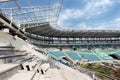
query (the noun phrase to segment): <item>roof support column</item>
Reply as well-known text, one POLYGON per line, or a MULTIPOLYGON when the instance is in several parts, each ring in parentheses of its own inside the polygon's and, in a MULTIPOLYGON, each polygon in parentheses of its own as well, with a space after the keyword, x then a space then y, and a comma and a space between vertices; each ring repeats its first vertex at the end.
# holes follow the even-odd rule
POLYGON ((59 43, 61 44, 61 36, 60 39, 59 43))
POLYGON ((52 36, 52 45, 54 43, 53 38, 52 36))
POLYGON ((76 40, 74 36, 73 39, 73 44, 76 44, 76 40))
POLYGON ((50 38, 49 36, 48 44, 50 44, 50 38))
POLYGON ((44 40, 44 44, 48 42, 45 41, 45 35, 43 39, 44 39, 43 42, 44 40))
POLYGON ((69 38, 67 36, 67 39, 66 43, 69 44, 69 38))

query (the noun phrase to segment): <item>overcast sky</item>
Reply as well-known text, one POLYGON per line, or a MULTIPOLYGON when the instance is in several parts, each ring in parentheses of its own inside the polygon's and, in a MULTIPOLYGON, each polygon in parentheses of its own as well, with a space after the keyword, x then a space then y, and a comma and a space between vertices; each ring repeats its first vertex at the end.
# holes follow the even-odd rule
POLYGON ((63 6, 61 12, 58 22, 59 26, 66 29, 66 28, 73 29, 91 29, 89 30, 94 29, 109 29, 114 30, 112 29, 116 30, 119 29, 120 31, 120 0, 64 0, 63 6))

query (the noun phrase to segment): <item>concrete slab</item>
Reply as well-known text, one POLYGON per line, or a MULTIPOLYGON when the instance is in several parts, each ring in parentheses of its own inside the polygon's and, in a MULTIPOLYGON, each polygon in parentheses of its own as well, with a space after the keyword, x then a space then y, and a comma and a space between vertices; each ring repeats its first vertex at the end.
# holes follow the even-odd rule
POLYGON ((20 65, 18 64, 0 64, 0 74, 9 70, 10 69, 14 68, 20 65))
POLYGON ((0 64, 0 80, 8 80, 8 78, 9 78, 15 74, 16 74, 20 67, 19 64, 0 64))
POLYGON ((15 75, 8 79, 9 80, 31 80, 33 77, 35 73, 35 71, 29 71, 19 70, 21 71, 17 71, 19 72, 15 74, 15 75))

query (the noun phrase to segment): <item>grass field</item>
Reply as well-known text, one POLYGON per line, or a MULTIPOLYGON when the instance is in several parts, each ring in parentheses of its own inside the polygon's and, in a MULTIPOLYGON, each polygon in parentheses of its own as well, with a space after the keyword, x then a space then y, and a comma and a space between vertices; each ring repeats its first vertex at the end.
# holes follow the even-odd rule
POLYGON ((112 80, 110 78, 111 72, 112 74, 112 69, 104 66, 93 64, 88 64, 80 66, 82 67, 89 70, 90 71, 94 72, 96 76, 102 80, 112 80))

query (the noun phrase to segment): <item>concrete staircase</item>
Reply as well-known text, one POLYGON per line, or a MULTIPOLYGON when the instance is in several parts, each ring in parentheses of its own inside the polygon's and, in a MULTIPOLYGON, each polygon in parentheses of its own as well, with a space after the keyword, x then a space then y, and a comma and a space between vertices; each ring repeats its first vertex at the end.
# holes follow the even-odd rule
POLYGON ((14 53, 14 47, 12 46, 0 46, 0 55, 13 55, 14 53))
POLYGON ((12 64, 14 63, 10 64, 12 63, 8 64, 0 64, 0 80, 34 80, 32 79, 37 80, 42 73, 41 72, 41 63, 34 60, 33 61, 27 62, 25 62, 21 64, 12 64))
POLYGON ((12 76, 17 73, 17 72, 20 68, 20 65, 18 64, 0 64, 0 80, 7 80, 12 76))
POLYGON ((40 64, 41 66, 41 61, 39 60, 43 60, 48 58, 42 54, 41 54, 33 49, 32 45, 20 38, 16 36, 12 36, 11 34, 5 33, 1 31, 0 32, 0 80, 32 80, 37 73, 39 75, 40 70, 41 72, 40 64), (26 63, 28 64, 23 64, 26 63), (34 62, 35 61, 37 62, 34 62))
POLYGON ((16 74, 9 78, 8 80, 37 80, 41 74, 41 70, 40 65, 42 64, 35 62, 37 61, 32 60, 34 61, 28 62, 26 62, 22 64, 23 68, 23 70, 19 70, 16 74))
POLYGON ((32 80, 35 74, 35 71, 31 71, 19 70, 15 75, 8 79, 9 80, 32 80))
POLYGON ((24 52, 26 51, 15 50, 13 46, 0 46, 0 63, 4 63, 2 64, 7 63, 15 63, 19 61, 19 62, 26 59, 30 58, 29 56, 28 58, 28 53, 24 52))

